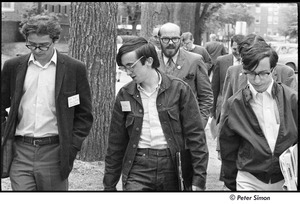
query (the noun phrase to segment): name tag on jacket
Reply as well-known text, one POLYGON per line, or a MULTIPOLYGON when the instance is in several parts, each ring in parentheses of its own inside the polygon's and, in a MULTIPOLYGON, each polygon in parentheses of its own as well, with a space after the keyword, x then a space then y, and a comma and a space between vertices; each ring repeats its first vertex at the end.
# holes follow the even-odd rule
POLYGON ((68 98, 68 106, 69 108, 80 104, 79 95, 80 94, 76 94, 76 95, 69 97, 68 98))
POLYGON ((131 110, 130 102, 128 101, 120 101, 123 113, 124 112, 130 112, 131 110))

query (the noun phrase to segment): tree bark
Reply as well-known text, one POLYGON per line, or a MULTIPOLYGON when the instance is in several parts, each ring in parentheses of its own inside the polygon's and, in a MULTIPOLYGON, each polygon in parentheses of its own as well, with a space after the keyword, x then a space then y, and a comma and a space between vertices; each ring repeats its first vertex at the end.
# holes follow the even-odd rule
POLYGON ((177 3, 141 3, 141 10, 142 11, 141 18, 141 27, 142 25, 141 35, 147 39, 150 38, 154 27, 162 25, 165 23, 170 22, 174 23, 180 26, 183 33, 188 31, 193 33, 195 24, 194 25, 195 3, 181 3, 175 2, 177 3))
POLYGON ((90 133, 84 142, 78 156, 79 159, 86 161, 96 161, 103 160, 105 157, 112 108, 115 97, 116 64, 115 60, 116 50, 117 24, 117 2, 72 2, 70 12, 70 30, 69 55, 74 57, 79 60, 83 61, 86 65, 87 69, 87 74, 91 89, 94 122, 90 133))

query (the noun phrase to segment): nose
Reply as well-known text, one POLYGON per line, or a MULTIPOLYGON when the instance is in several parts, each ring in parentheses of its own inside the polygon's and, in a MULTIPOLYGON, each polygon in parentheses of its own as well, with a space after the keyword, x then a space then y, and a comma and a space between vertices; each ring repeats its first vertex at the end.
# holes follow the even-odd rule
POLYGON ((128 69, 126 69, 126 72, 128 76, 131 76, 129 75, 133 72, 128 69))
POLYGON ((259 75, 255 75, 254 80, 255 83, 257 83, 261 81, 260 76, 259 75))

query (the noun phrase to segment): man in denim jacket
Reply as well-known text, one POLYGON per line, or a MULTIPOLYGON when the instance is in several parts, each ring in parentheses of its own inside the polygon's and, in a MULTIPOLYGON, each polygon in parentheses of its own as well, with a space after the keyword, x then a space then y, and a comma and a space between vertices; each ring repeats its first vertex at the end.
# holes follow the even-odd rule
POLYGON ((122 173, 123 191, 178 191, 179 185, 176 172, 175 157, 175 153, 186 148, 190 150, 192 159, 193 171, 192 190, 204 190, 206 183, 206 175, 208 160, 208 151, 201 114, 198 107, 197 101, 189 85, 183 81, 172 76, 166 75, 158 70, 159 62, 155 48, 151 43, 140 37, 129 41, 122 46, 117 55, 117 61, 118 65, 122 65, 129 75, 132 77, 133 81, 122 87, 117 95, 112 115, 107 151, 105 161, 105 170, 103 182, 105 191, 114 191, 122 173))

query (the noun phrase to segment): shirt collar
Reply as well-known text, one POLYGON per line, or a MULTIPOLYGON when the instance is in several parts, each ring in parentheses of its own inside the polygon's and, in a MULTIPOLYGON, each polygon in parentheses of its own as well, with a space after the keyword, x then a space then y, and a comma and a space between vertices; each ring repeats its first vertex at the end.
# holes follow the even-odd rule
POLYGON ((37 65, 43 68, 47 68, 50 63, 53 62, 56 66, 57 62, 57 52, 55 48, 54 47, 54 52, 52 57, 48 63, 44 66, 42 66, 39 62, 35 60, 33 55, 32 52, 28 61, 28 66, 31 62, 34 63, 36 65, 37 65))
MULTIPOLYGON (((159 87, 160 88, 162 80, 162 78, 161 74, 157 71, 157 72, 159 79, 158 85, 157 85, 156 89, 157 91, 159 87)), ((137 84, 137 87, 139 91, 145 92, 145 91, 140 84, 137 84)))
MULTIPOLYGON (((272 98, 272 89, 274 81, 272 77, 271 79, 271 82, 266 91, 264 92, 262 93, 266 93, 265 92, 268 93, 272 98)), ((258 93, 249 81, 248 79, 247 82, 249 86, 250 91, 251 91, 253 96, 257 97, 257 95, 258 93)))
MULTIPOLYGON (((178 50, 178 51, 172 58, 173 61, 176 65, 176 63, 179 53, 180 50, 178 50)), ((169 59, 170 58, 166 57, 163 53, 163 59, 165 64, 167 64, 169 59)))

